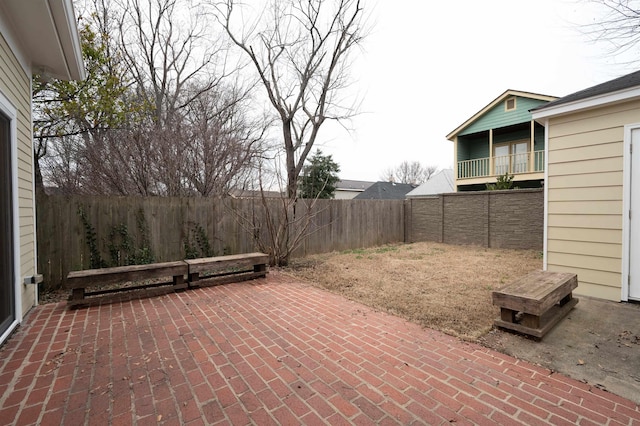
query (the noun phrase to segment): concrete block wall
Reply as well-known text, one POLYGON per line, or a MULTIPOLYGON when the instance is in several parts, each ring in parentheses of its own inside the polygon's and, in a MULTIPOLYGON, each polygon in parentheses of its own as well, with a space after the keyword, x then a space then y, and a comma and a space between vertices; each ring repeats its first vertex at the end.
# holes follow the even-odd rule
POLYGON ((409 199, 411 215, 409 238, 410 242, 425 241, 433 241, 451 244, 471 244, 496 248, 531 249, 542 250, 543 238, 543 220, 544 194, 542 189, 523 190, 463 192, 444 194, 429 198, 409 199))

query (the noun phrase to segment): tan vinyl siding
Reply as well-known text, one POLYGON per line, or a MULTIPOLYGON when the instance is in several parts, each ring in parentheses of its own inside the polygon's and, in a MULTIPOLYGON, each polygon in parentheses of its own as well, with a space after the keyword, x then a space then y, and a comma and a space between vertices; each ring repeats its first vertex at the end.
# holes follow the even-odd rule
POLYGON ((604 257, 609 258, 618 258, 621 256, 622 246, 621 244, 613 243, 591 242, 577 241, 560 241, 554 240, 549 242, 548 250, 557 252, 561 250, 567 253, 579 255, 604 257))
POLYGON ((582 214, 583 212, 588 210, 594 214, 601 215, 621 214, 623 209, 622 202, 617 200, 613 201, 597 200, 599 201, 559 201, 550 206, 549 213, 561 215, 563 214, 568 215, 573 215, 582 214))
POLYGON ((622 241, 622 230, 618 229, 595 229, 573 228, 566 227, 560 228, 548 227, 548 243, 550 244, 555 240, 559 241, 580 242, 596 242, 608 244, 611 243, 615 243, 620 244, 622 241))
POLYGON ((607 172, 595 173, 584 175, 575 175, 555 176, 553 182, 548 182, 548 187, 553 189, 560 188, 574 188, 578 186, 582 188, 618 186, 624 177, 622 171, 618 171, 616 172, 607 172))
MULTIPOLYGON (((622 188, 615 185, 610 186, 592 187, 579 187, 555 189, 549 189, 548 197, 549 201, 581 201, 602 200, 622 200, 622 188)), ((553 185, 550 181, 548 185, 553 185)))
POLYGON ((550 119, 548 128, 549 142, 547 242, 547 268, 551 271, 573 272, 578 274, 579 286, 575 293, 620 301, 621 296, 623 200, 623 129, 625 124, 639 121, 640 102, 627 102, 550 119))
MULTIPOLYGON (((606 157, 602 158, 570 162, 560 162, 556 163, 552 151, 549 154, 549 174, 554 176, 561 175, 584 175, 592 173, 598 173, 622 171, 623 163, 622 157, 606 157)), ((622 131, 620 137, 622 138, 622 131)), ((609 152, 607 155, 611 155, 609 152)))
MULTIPOLYGON (((20 281, 26 276, 32 276, 35 272, 35 232, 35 216, 33 198, 33 168, 31 131, 30 76, 26 74, 7 44, 5 38, 0 35, 0 90, 4 96, 8 98, 17 111, 17 124, 16 128, 17 146, 19 227, 20 236, 19 241, 20 253, 18 254, 20 267, 19 276, 20 281)), ((35 296, 36 286, 22 284, 22 311, 25 315, 35 303, 35 296)))
POLYGON ((556 139, 554 147, 554 150, 559 150, 605 144, 619 141, 619 128, 606 128, 608 129, 596 130, 586 134, 570 134, 556 139))

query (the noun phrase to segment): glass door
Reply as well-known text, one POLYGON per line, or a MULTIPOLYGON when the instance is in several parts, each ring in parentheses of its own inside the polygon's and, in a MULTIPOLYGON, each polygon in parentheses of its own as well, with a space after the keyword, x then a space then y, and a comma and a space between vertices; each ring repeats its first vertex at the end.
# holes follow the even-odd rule
POLYGON ((13 254, 13 219, 12 196, 12 172, 10 128, 10 120, 0 112, 0 230, 0 336, 4 334, 15 320, 15 288, 13 254))
POLYGON ((511 171, 509 166, 510 162, 509 151, 509 145, 498 145, 494 147, 494 175, 503 175, 511 171))
POLYGON ((512 173, 523 173, 527 172, 528 168, 528 142, 519 142, 511 145, 512 151, 512 173))

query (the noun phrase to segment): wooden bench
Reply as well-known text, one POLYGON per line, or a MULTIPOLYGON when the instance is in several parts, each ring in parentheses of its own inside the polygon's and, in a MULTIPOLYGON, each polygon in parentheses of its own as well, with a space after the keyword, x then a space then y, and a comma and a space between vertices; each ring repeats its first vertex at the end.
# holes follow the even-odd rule
POLYGON ((181 261, 84 270, 69 272, 63 287, 72 291, 68 304, 72 306, 86 305, 97 300, 104 301, 96 298, 87 299, 87 297, 126 291, 155 289, 153 293, 148 291, 145 295, 158 294, 162 292, 181 290, 191 287, 198 287, 204 273, 204 283, 208 285, 226 283, 257 278, 266 276, 266 268, 269 258, 267 254, 261 253, 242 254, 185 260, 181 261), (147 280, 152 280, 172 277, 172 281, 155 282, 125 287, 112 285, 147 280), (101 287, 97 290, 87 293, 86 288, 101 287), (184 280, 188 275, 188 283, 184 280))
POLYGON ((536 337, 541 338, 556 324, 578 303, 578 299, 572 297, 572 292, 578 285, 576 274, 536 271, 514 281, 506 287, 492 293, 493 304, 500 307, 501 312, 500 317, 494 321, 496 326, 536 337))
POLYGON ((208 285, 225 283, 258 278, 266 276, 266 268, 269 258, 267 254, 256 252, 252 253, 202 258, 185 260, 188 266, 188 281, 190 287, 195 287, 201 285, 200 280, 205 279, 208 285))
POLYGON ((127 290, 138 290, 170 285, 172 284, 172 290, 180 290, 188 288, 184 278, 188 273, 188 265, 183 261, 171 262, 125 266, 77 271, 72 271, 68 275, 63 287, 72 291, 69 301, 69 305, 80 305, 87 304, 86 296, 102 295, 127 290), (122 287, 105 289, 89 292, 85 289, 98 286, 102 287, 125 282, 157 279, 171 277, 173 281, 147 284, 123 288, 122 287))

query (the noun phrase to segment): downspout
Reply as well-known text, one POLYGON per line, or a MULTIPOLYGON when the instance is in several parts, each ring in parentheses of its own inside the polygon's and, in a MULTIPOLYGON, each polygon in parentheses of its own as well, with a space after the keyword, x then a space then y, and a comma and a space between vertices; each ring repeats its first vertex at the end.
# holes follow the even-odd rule
MULTIPOLYGON (((38 276, 38 260, 37 251, 38 247, 37 240, 37 215, 36 206, 35 163, 37 160, 34 155, 33 142, 33 113, 30 113, 30 138, 31 144, 30 148, 32 162, 31 167, 32 184, 31 191, 32 189, 33 233, 33 242, 34 246, 33 251, 33 260, 34 264, 33 269, 34 276, 33 280, 35 281, 38 276)), ((38 284, 34 283, 35 287, 34 307, 38 306, 39 302, 38 297, 39 297, 38 284)), ((33 93, 33 78, 29 78, 29 86, 30 93, 33 93)), ((30 97, 30 111, 33 111, 33 96, 30 97)))
POLYGON ((549 119, 547 118, 544 122, 544 146, 545 144, 544 153, 544 191, 543 214, 543 271, 547 271, 548 267, 548 201, 549 199, 548 194, 549 190, 548 185, 549 151, 549 119))
POLYGON ((531 172, 535 172, 535 122, 532 118, 530 125, 530 148, 528 171, 531 172))

